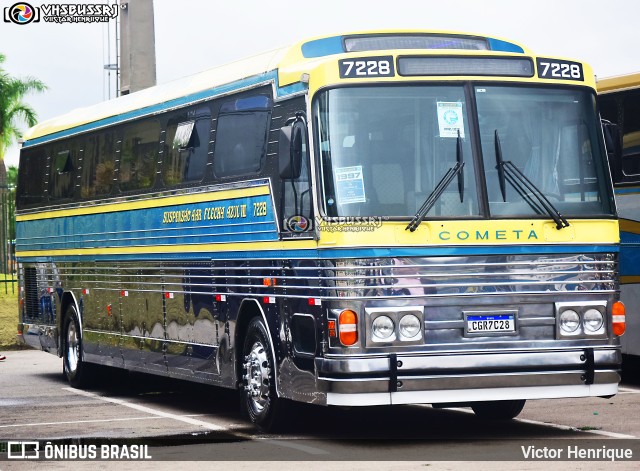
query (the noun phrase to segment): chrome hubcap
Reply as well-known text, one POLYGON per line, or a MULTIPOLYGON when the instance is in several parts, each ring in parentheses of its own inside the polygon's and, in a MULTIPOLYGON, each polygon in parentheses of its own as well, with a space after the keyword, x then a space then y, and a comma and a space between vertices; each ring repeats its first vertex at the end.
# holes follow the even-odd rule
POLYGON ((269 390, 270 380, 269 376, 271 372, 267 355, 265 348, 260 341, 256 341, 251 348, 250 352, 244 359, 244 388, 250 399, 256 412, 260 412, 269 404, 269 390))
POLYGON ((77 369, 78 365, 79 357, 79 341, 76 326, 73 320, 68 324, 67 339, 67 363, 68 369, 70 373, 75 373, 77 369))

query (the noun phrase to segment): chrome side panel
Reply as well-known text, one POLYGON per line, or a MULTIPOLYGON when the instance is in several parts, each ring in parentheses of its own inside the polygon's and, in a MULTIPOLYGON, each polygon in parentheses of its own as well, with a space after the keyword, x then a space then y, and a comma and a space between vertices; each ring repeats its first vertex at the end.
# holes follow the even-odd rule
POLYGON ((42 311, 56 321, 48 325, 26 322, 25 340, 35 346, 34 337, 57 339, 61 294, 70 291, 80 305, 87 361, 234 388, 238 387, 237 353, 243 347, 237 320, 243 300, 256 303, 270 331, 277 365, 277 385, 279 396, 310 403, 346 404, 354 397, 375 393, 379 404, 405 400, 438 401, 442 391, 454 391, 465 397, 481 397, 485 391, 528 391, 524 396, 533 398, 541 386, 547 393, 562 395, 563 388, 574 388, 577 395, 589 395, 598 385, 610 392, 617 385, 620 356, 618 340, 611 335, 610 305, 617 299, 615 255, 603 254, 478 255, 459 257, 395 257, 360 259, 251 259, 192 261, 149 261, 109 263, 36 263, 39 290, 45 294, 42 311), (403 308, 423 313, 424 341, 407 344, 366 343, 368 312, 389 312, 403 308), (607 337, 580 339, 558 339, 555 308, 557 303, 597 303, 607 306, 607 337), (515 312, 518 327, 514 333, 486 336, 465 336, 464 312, 515 312), (344 307, 357 311, 361 338, 354 347, 345 348, 327 334, 327 322, 344 307), (295 347, 298 335, 312 335, 316 352, 298 352, 295 347), (313 320, 312 334, 298 332, 292 323, 294 315, 313 320))

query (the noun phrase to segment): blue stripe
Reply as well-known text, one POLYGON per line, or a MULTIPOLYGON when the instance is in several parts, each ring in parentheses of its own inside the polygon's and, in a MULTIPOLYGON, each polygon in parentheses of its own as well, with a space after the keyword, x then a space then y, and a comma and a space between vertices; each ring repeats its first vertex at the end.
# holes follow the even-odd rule
POLYGON ((260 195, 215 201, 130 210, 115 212, 42 219, 30 221, 18 221, 16 227, 17 251, 80 249, 115 247, 200 244, 212 243, 271 241, 279 240, 270 195, 260 195), (255 207, 265 211, 259 216, 256 212, 255 207))
POLYGON ((276 93, 278 97, 282 97, 301 92, 307 89, 307 84, 297 83, 283 87, 277 86, 277 71, 272 71, 217 87, 181 97, 165 102, 142 108, 61 131, 26 141, 21 147, 25 148, 57 139, 103 127, 116 124, 120 122, 165 111, 169 109, 187 105, 194 102, 210 98, 239 89, 254 86, 260 83, 271 81, 276 82, 276 93))
POLYGON ((631 188, 615 188, 614 192, 615 192, 616 195, 621 194, 636 194, 640 193, 640 187, 633 187, 631 188))
POLYGON ((89 260, 102 261, 165 260, 213 260, 236 259, 332 259, 406 257, 458 256, 475 255, 530 255, 616 253, 620 251, 618 245, 538 245, 534 246, 503 246, 457 247, 388 248, 337 248, 293 250, 230 251, 169 254, 102 255, 49 257, 19 257, 18 262, 85 261, 89 260))
POLYGON ((301 47, 302 54, 306 58, 313 58, 322 57, 330 55, 340 54, 344 52, 343 41, 342 35, 310 41, 305 43, 301 47))
POLYGON ((622 242, 620 248, 619 264, 620 276, 636 276, 640 275, 640 237, 635 234, 635 244, 631 238, 624 237, 630 234, 623 232, 621 234, 622 242))
POLYGON ((524 50, 519 46, 515 44, 508 42, 492 38, 487 38, 489 43, 490 49, 493 51, 497 51, 517 53, 524 53, 524 50))

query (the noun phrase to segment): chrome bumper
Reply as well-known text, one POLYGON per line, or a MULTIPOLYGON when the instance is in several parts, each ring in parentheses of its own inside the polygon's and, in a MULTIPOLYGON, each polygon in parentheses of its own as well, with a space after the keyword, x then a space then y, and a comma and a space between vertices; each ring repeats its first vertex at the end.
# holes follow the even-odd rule
POLYGON ((467 402, 493 400, 600 396, 609 396, 617 393, 621 355, 619 347, 601 347, 564 350, 495 352, 410 355, 396 354, 372 357, 329 357, 316 359, 316 369, 319 383, 327 395, 327 405, 381 405, 394 404, 467 402))

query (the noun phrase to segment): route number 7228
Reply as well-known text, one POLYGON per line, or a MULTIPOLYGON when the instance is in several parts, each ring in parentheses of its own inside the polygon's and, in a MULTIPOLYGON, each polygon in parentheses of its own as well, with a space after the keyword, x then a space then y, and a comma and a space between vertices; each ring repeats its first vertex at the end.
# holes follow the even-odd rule
POLYGON ((571 80, 575 80, 584 81, 582 65, 577 62, 559 60, 555 60, 542 58, 537 58, 538 77, 548 79, 571 80))
POLYGON ((349 59, 344 59, 339 61, 340 78, 358 78, 389 77, 394 76, 393 56, 384 56, 382 57, 373 57, 349 59))

